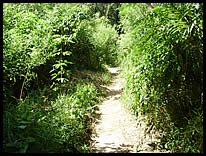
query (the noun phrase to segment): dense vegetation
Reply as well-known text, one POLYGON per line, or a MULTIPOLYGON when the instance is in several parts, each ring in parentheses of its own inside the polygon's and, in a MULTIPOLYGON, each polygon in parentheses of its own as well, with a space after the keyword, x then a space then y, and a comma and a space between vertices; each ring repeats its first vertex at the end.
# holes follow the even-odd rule
POLYGON ((89 140, 91 129, 91 124, 95 115, 94 111, 105 91, 99 86, 108 82, 111 77, 104 65, 116 66, 120 65, 122 74, 126 81, 123 97, 129 109, 137 115, 144 114, 148 119, 148 126, 162 134, 160 142, 155 143, 162 148, 166 148, 174 152, 203 152, 203 4, 195 3, 144 4, 94 3, 60 4, 53 3, 49 4, 45 3, 4 3, 3 8, 3 151, 8 152, 89 152, 89 140))
POLYGON ((161 138, 160 146, 171 150, 175 152, 203 152, 203 4, 195 3, 172 3, 152 4, 125 4, 120 8, 121 20, 124 32, 120 37, 119 44, 120 57, 122 64, 123 75, 126 79, 126 86, 123 99, 127 99, 127 105, 137 116, 141 114, 146 114, 148 118, 148 125, 150 130, 157 130, 161 134, 161 138))
POLYGON ((108 20, 103 16, 99 17, 99 13, 95 11, 96 4, 41 4, 37 3, 15 4, 3 4, 3 93, 4 97, 3 102, 3 124, 3 136, 4 140, 3 145, 3 150, 9 152, 88 152, 90 130, 95 107, 100 102, 100 96, 104 94, 104 90, 100 88, 100 84, 107 83, 111 77, 103 64, 109 64, 116 65, 117 61, 115 59, 117 55, 115 49, 118 34, 114 27, 110 25, 108 20))

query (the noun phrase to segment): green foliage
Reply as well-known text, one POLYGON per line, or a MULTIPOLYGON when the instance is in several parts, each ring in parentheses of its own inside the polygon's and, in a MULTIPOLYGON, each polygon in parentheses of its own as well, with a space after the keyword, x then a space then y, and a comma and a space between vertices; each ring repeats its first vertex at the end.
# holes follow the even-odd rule
POLYGON ((107 24, 107 21, 104 16, 99 19, 97 13, 97 19, 95 22, 96 27, 95 28, 93 31, 93 33, 91 39, 90 39, 95 48, 97 53, 97 57, 100 58, 99 62, 105 63, 111 65, 115 65, 117 64, 117 60, 114 60, 117 58, 116 47, 116 42, 118 38, 118 35, 114 27, 113 27, 109 24, 107 24))
MULTIPOLYGON (((61 83, 61 84, 67 82, 70 74, 71 73, 70 70, 66 70, 65 67, 67 67, 67 64, 72 64, 72 62, 68 62, 67 60, 63 60, 62 57, 62 56, 69 55, 72 53, 69 51, 65 51, 67 52, 59 52, 62 53, 58 55, 60 55, 60 59, 58 60, 56 60, 56 64, 53 65, 53 69, 50 72, 52 77, 51 79, 61 83), (62 76, 65 75, 65 77, 62 76)), ((54 81, 51 87, 55 86, 56 84, 54 81)), ((56 91, 59 88, 57 87, 52 88, 56 91)))
POLYGON ((111 73, 105 72, 107 73, 103 73, 102 76, 102 81, 104 84, 108 84, 110 81, 112 77, 111 73))
POLYGON ((113 26, 106 23, 106 19, 102 17, 102 19, 96 16, 92 16, 92 5, 86 4, 32 4, 28 3, 26 4, 4 4, 3 29, 3 38, 4 36, 3 44, 4 52, 3 50, 4 84, 5 84, 4 89, 5 96, 11 96, 8 93, 11 88, 16 88, 15 93, 11 93, 12 96, 19 97, 21 88, 27 91, 31 85, 37 85, 37 79, 46 79, 47 82, 55 84, 56 81, 67 81, 69 77, 71 68, 72 67, 91 69, 101 69, 103 63, 115 65, 117 61, 116 47, 117 33, 113 26), (45 70, 42 74, 41 70, 45 70), (51 76, 48 82, 49 75, 51 76))
POLYGON ((117 9, 118 9, 118 7, 122 4, 118 3, 95 3, 94 5, 93 3, 93 8, 94 12, 99 14, 100 17, 104 17, 103 16, 107 18, 110 25, 111 24, 113 26, 118 26, 119 24, 119 13, 117 9))
POLYGON ((115 64, 116 54, 116 47, 117 33, 115 29, 104 20, 94 15, 93 4, 69 3, 54 3, 50 4, 44 3, 4 3, 3 8, 3 81, 4 110, 3 115, 3 121, 4 125, 3 130, 4 134, 3 151, 10 152, 88 152, 88 141, 90 130, 91 119, 94 112, 95 105, 99 102, 100 95, 103 95, 103 90, 98 85, 109 81, 109 74, 105 73, 103 64, 115 64), (76 80, 73 72, 77 69, 83 69, 102 70, 98 77, 91 75, 86 80, 80 77, 76 80), (102 32, 101 27, 106 31, 106 35, 102 32))
POLYGON ((94 17, 92 17, 92 15, 90 20, 82 20, 81 22, 81 26, 78 34, 77 35, 77 41, 74 45, 72 50, 73 52, 73 58, 79 68, 80 69, 84 68, 88 69, 97 70, 102 70, 103 66, 103 64, 116 65, 118 62, 116 58, 117 58, 116 47, 116 42, 118 38, 118 36, 117 32, 114 27, 107 23, 108 20, 104 17, 99 17, 96 13, 94 17))
POLYGON ((203 152, 202 143, 202 119, 201 115, 202 110, 203 70, 203 24, 203 15, 202 4, 196 3, 175 3, 153 4, 153 8, 148 9, 148 4, 124 4, 120 10, 121 20, 125 33, 121 35, 118 43, 120 52, 119 57, 122 61, 123 75, 127 78, 125 94, 133 99, 128 107, 134 111, 148 115, 148 123, 153 126, 156 130, 167 132, 165 137, 166 143, 168 149, 180 152, 203 152), (198 125, 191 125, 188 123, 193 123, 197 120, 198 125), (198 127, 198 131, 192 131, 198 127), (172 127, 167 125, 175 125, 172 127))
MULTIPOLYGON (((35 70, 35 68, 43 64, 46 64, 49 59, 55 55, 58 50, 58 46, 55 46, 56 42, 54 36, 52 36, 52 28, 47 18, 47 14, 42 14, 44 9, 50 9, 51 5, 39 4, 5 4, 4 7, 4 34, 3 32, 4 38, 4 44, 3 59, 5 90, 14 87, 18 90, 20 90, 22 83, 23 79, 26 79, 26 88, 29 86, 29 82, 36 79, 39 76, 35 70), (42 13, 37 12, 42 10, 42 13)), ((19 96, 18 94, 14 96, 19 96)))
POLYGON ((13 109, 7 110, 4 111, 4 151, 11 152, 23 152, 21 153, 30 152, 88 152, 88 142, 91 129, 92 116, 94 115, 94 109, 95 105, 99 102, 99 97, 101 94, 95 85, 91 83, 86 83, 82 81, 78 80, 69 86, 68 91, 62 94, 55 96, 56 92, 50 91, 45 85, 45 88, 39 92, 33 90, 27 97, 23 102, 24 103, 19 102, 17 106, 12 106, 13 109))

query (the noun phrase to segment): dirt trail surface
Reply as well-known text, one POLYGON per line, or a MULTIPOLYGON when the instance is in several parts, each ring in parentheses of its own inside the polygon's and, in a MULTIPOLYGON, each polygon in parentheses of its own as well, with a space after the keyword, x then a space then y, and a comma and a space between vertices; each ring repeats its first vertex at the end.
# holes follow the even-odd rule
POLYGON ((94 129, 91 138, 92 139, 91 148, 92 152, 99 153, 125 153, 146 152, 161 152, 153 149, 155 148, 151 145, 148 145, 151 141, 145 141, 149 139, 148 137, 144 139, 145 142, 141 148, 137 148, 144 135, 144 128, 147 125, 137 126, 137 121, 134 116, 129 113, 123 106, 120 99, 121 92, 123 88, 121 79, 118 74, 119 68, 108 68, 112 75, 112 81, 108 86, 104 86, 108 91, 106 96, 103 102, 99 106, 99 110, 96 112, 99 116, 94 124, 94 129))

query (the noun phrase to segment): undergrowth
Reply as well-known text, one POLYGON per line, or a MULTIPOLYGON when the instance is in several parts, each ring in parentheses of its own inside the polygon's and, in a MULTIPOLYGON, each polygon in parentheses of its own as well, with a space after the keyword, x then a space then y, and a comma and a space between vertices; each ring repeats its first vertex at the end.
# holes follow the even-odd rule
POLYGON ((9 104, 10 109, 4 109, 3 115, 4 117, 4 134, 3 151, 10 152, 23 152, 21 153, 30 152, 69 152, 89 152, 89 141, 91 130, 91 123, 92 123, 96 106, 99 103, 104 90, 98 86, 106 82, 103 77, 107 73, 103 72, 99 73, 88 71, 80 72, 82 71, 77 71, 72 80, 66 84, 68 86, 62 88, 62 94, 45 86, 38 90, 32 90, 26 97, 22 104, 19 100, 18 105, 9 104))
MULTIPOLYGON (((117 64, 116 60, 116 43, 118 35, 115 25, 111 26, 106 16, 102 14, 101 17, 97 16, 99 11, 96 10, 97 4, 95 3, 87 4, 89 3, 3 3, 3 10, 3 85, 3 152, 87 152, 90 129, 90 125, 96 104, 98 104, 104 91, 99 85, 109 82, 110 77, 103 64, 117 64)), ((108 11, 111 7, 105 5, 108 11)))

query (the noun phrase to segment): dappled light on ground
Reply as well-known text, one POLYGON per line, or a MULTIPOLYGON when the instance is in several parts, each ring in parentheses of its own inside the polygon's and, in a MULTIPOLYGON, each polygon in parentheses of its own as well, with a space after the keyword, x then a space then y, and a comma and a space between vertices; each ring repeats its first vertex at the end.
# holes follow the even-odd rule
MULTIPOLYGON (((108 86, 104 86, 107 90, 107 94, 103 102, 100 104, 99 109, 96 113, 97 113, 98 118, 96 119, 95 126, 92 136, 92 140, 91 146, 92 152, 101 153, 133 153, 137 152, 137 146, 144 134, 144 128, 145 124, 143 123, 139 126, 137 126, 137 121, 134 116, 129 113, 123 106, 120 99, 121 92, 123 88, 121 81, 122 81, 118 74, 119 68, 108 68, 113 76, 112 82, 108 86)), ((144 139, 145 143, 139 152, 160 152, 153 149, 155 147, 149 146, 150 142, 148 139, 144 139)))

